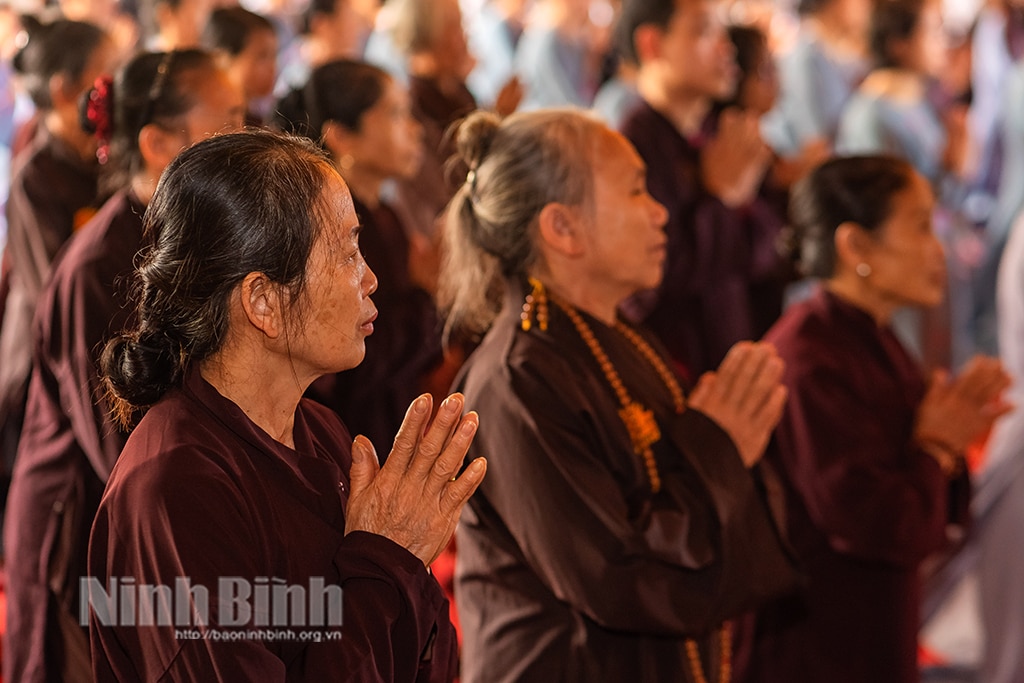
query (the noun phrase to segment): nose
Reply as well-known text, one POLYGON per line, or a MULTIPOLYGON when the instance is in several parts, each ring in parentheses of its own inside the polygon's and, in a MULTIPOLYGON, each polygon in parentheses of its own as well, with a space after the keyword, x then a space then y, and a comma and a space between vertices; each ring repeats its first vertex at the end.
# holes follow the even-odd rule
POLYGON ((364 290, 367 297, 373 294, 378 289, 378 278, 368 264, 366 264, 361 285, 362 284, 364 290))
POLYGON ((659 229, 664 228, 668 219, 668 211, 666 207, 652 197, 650 198, 651 207, 651 211, 650 211, 652 222, 659 229))

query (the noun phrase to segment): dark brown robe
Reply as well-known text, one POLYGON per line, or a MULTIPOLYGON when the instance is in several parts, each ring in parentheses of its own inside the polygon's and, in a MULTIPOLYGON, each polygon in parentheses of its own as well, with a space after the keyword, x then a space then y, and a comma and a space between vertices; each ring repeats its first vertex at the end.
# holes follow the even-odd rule
POLYGON ((335 410, 353 433, 366 435, 375 446, 381 462, 385 459, 410 403, 425 389, 424 378, 441 360, 440 328, 435 306, 429 294, 411 282, 409 272, 410 245, 404 227, 391 207, 384 202, 372 211, 353 197, 356 212, 362 226, 359 238, 361 250, 367 263, 379 279, 378 290, 371 296, 380 314, 374 324, 374 334, 366 340, 366 357, 356 368, 340 373, 325 375, 312 384, 306 395, 335 410))
POLYGON ((466 683, 528 681, 623 681, 636 682, 693 681, 684 639, 697 638, 708 681, 719 681, 719 624, 791 585, 794 576, 765 493, 774 482, 758 468, 747 471, 725 432, 695 409, 675 416, 669 391, 653 367, 620 332, 584 315, 633 398, 655 412, 663 437, 654 447, 662 482, 661 492, 653 494, 643 462, 636 454, 619 414, 620 404, 593 355, 565 314, 552 304, 548 331, 520 329, 521 295, 510 294, 502 314, 466 365, 457 387, 465 393, 467 407, 480 413, 480 428, 469 456, 487 456, 489 473, 463 513, 457 533, 456 601, 464 637, 462 680, 466 683))
POLYGON ((921 585, 918 573, 922 560, 945 545, 947 523, 965 519, 969 490, 966 475, 950 485, 935 460, 912 444, 913 423, 926 386, 920 369, 887 327, 879 327, 867 313, 825 291, 788 310, 767 336, 786 363, 784 381, 789 391, 787 408, 768 456, 781 472, 787 490, 789 535, 807 576, 798 597, 764 610, 759 617, 749 673, 739 680, 762 683, 911 683, 918 681, 916 639, 919 623, 921 585))
POLYGON ((419 559, 387 538, 364 532, 345 533, 344 513, 349 493, 350 437, 335 414, 312 401, 302 401, 296 411, 293 431, 295 450, 276 442, 192 369, 181 388, 172 390, 151 409, 133 432, 111 477, 93 527, 89 556, 89 571, 105 587, 110 577, 135 577, 137 584, 173 586, 180 576, 209 589, 209 630, 224 632, 312 631, 324 634, 320 643, 285 637, 224 641, 177 638, 174 626, 104 626, 94 612, 90 623, 94 669, 98 683, 133 680, 202 681, 401 681, 450 681, 455 674, 455 641, 446 599, 419 559), (326 639, 338 627, 258 627, 255 610, 244 626, 227 627, 218 608, 218 579, 234 576, 255 585, 260 577, 278 579, 288 586, 309 586, 316 577, 343 590, 343 624, 339 641, 326 639))
POLYGON ((126 437, 110 420, 106 406, 99 403, 98 351, 103 340, 123 327, 129 316, 126 294, 134 258, 142 241, 142 205, 123 192, 110 199, 92 221, 76 234, 55 264, 52 278, 41 297, 34 326, 34 353, 25 423, 7 507, 4 532, 7 553, 8 621, 3 660, 5 681, 79 680, 89 672, 87 631, 78 624, 78 578, 85 573, 87 537, 103 488, 126 437))
MULTIPOLYGON (((8 231, 5 258, 9 266, 9 291, 0 328, 0 430, 12 429, 17 433, 23 413, 31 359, 32 320, 37 302, 50 274, 52 260, 76 228, 80 228, 96 212, 98 164, 85 162, 75 150, 40 126, 31 142, 14 161, 7 211, 8 231)), ((15 457, 13 451, 2 454, 8 467, 15 457)), ((10 470, 5 467, 3 472, 9 476, 10 470)))
POLYGON ((664 277, 658 288, 635 297, 624 307, 629 316, 654 332, 693 381, 704 372, 716 369, 733 343, 754 338, 757 325, 751 288, 769 276, 774 267, 771 251, 773 236, 780 224, 777 215, 757 199, 750 207, 729 208, 704 188, 701 177, 701 148, 716 124, 710 116, 699 136, 687 140, 667 118, 643 101, 622 123, 622 133, 631 141, 646 164, 648 189, 653 197, 666 206, 669 216, 665 229, 669 244, 664 277))

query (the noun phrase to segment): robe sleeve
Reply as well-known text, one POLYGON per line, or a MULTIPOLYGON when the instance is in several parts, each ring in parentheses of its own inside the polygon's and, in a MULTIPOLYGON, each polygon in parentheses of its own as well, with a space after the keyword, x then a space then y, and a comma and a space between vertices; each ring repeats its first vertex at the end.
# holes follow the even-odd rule
POLYGON ((876 405, 850 388, 848 370, 827 363, 802 368, 799 381, 787 381, 789 394, 786 411, 777 431, 779 451, 792 483, 816 527, 824 533, 830 546, 836 551, 863 559, 912 567, 943 544, 949 508, 949 485, 936 460, 908 442, 899 442, 878 418, 876 405))
POLYGON ((766 508, 727 436, 698 411, 686 411, 674 428, 707 465, 712 486, 695 483, 696 473, 685 475, 675 467, 663 471, 663 492, 656 497, 652 516, 633 515, 624 492, 623 474, 611 462, 624 459, 632 469, 635 453, 609 453, 609 448, 623 448, 622 443, 605 440, 609 425, 594 411, 583 382, 558 382, 559 374, 516 367, 511 376, 511 395, 488 410, 487 399, 510 390, 496 386, 483 392, 481 431, 478 439, 491 456, 482 490, 515 540, 529 565, 556 597, 607 629, 669 637, 705 633, 729 617, 730 590, 737 590, 727 577, 735 575, 734 560, 756 568, 759 564, 740 548, 750 540, 744 533, 751 515, 766 519, 766 508), (488 422, 486 415, 501 413, 501 421, 488 422))
MULTIPOLYGON (((323 564, 310 561, 311 575, 333 565, 338 575, 323 577, 326 584, 340 584, 343 594, 343 622, 340 639, 315 642, 289 640, 275 653, 270 642, 246 638, 226 640, 178 638, 173 627, 102 627, 94 611, 91 619, 94 668, 99 683, 124 679, 220 682, 286 681, 286 663, 312 680, 374 682, 447 680, 455 652, 435 649, 440 618, 447 624, 447 604, 438 586, 418 559, 386 538, 359 532, 346 535, 324 533, 323 564)), ((138 583, 173 585, 176 577, 189 577, 190 584, 209 587, 209 630, 251 631, 261 628, 251 622, 241 627, 223 627, 217 589, 220 577, 261 577, 272 571, 263 560, 269 543, 275 542, 274 530, 259 521, 267 519, 254 507, 267 500, 256 492, 242 490, 231 474, 215 465, 216 453, 205 459, 180 451, 160 462, 174 461, 173 467, 154 465, 151 472, 122 480, 100 508, 90 542, 90 569, 97 576, 136 576, 138 583)), ((321 524, 320 518, 311 515, 309 524, 321 524)))
POLYGON ((56 305, 49 309, 53 320, 43 322, 52 328, 41 336, 47 346, 42 351, 42 362, 50 367, 43 371, 52 374, 59 391, 60 405, 71 424, 71 431, 90 465, 101 481, 106 481, 125 443, 126 435, 113 420, 107 401, 103 399, 98 361, 103 345, 111 333, 119 331, 127 319, 122 296, 112 295, 107 282, 116 276, 105 272, 91 273, 83 269, 58 287, 56 305))

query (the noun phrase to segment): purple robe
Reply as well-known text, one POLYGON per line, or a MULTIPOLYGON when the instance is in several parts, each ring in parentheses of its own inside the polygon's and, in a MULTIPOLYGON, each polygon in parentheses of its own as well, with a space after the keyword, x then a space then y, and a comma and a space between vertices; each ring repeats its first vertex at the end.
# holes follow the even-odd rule
POLYGON ((79 680, 88 675, 88 635, 78 622, 78 579, 85 571, 87 535, 105 483, 127 436, 115 426, 102 402, 97 363, 100 346, 108 336, 121 330, 128 319, 127 286, 134 270, 133 261, 142 241, 142 206, 132 196, 122 193, 111 198, 89 224, 80 230, 57 259, 52 278, 41 297, 34 325, 34 353, 25 422, 6 511, 5 533, 8 598, 7 629, 3 652, 4 679, 22 681, 79 680))
POLYGON ((749 672, 738 680, 754 683, 911 683, 918 681, 916 639, 920 616, 920 564, 946 543, 946 524, 965 518, 969 488, 965 475, 950 484, 934 459, 912 443, 913 423, 926 387, 921 371, 887 326, 881 327, 865 312, 824 290, 809 300, 791 308, 766 336, 786 363, 784 382, 789 391, 788 404, 768 458, 782 473, 788 496, 787 527, 807 578, 797 596, 765 610, 758 616, 749 672))
POLYGON ((111 577, 134 577, 137 584, 172 586, 180 576, 209 589, 207 632, 244 634, 252 637, 227 641, 178 637, 175 626, 104 625, 97 611, 91 616, 93 667, 98 683, 132 680, 213 681, 450 681, 454 675, 456 644, 445 597, 420 560, 385 537, 363 532, 345 533, 345 508, 350 490, 351 442, 347 430, 330 410, 304 399, 296 410, 293 430, 294 450, 274 440, 192 369, 181 388, 173 389, 148 411, 131 435, 111 477, 94 523, 89 550, 89 572, 106 588, 111 577), (288 586, 311 586, 310 580, 322 579, 325 585, 342 587, 343 626, 331 625, 327 600, 322 626, 260 626, 259 602, 248 601, 252 611, 240 626, 229 626, 218 602, 220 578, 235 577, 253 586, 273 578, 288 586), (301 638, 299 633, 320 633, 321 643, 301 638))

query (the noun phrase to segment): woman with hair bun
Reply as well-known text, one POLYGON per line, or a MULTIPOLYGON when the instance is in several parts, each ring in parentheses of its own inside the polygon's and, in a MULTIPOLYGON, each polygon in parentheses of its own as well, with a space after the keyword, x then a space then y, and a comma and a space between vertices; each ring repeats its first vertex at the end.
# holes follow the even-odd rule
POLYGON ((484 476, 485 463, 475 462, 456 476, 479 422, 475 414, 462 415, 462 396, 447 397, 432 424, 429 394, 413 401, 384 466, 378 467, 373 444, 361 435, 354 441, 334 413, 301 395, 316 377, 358 366, 374 328, 377 279, 359 253, 360 226, 346 185, 327 158, 310 141, 257 131, 214 137, 182 153, 166 170, 145 218, 151 242, 139 266, 137 322, 107 345, 101 362, 117 414, 126 422, 143 413, 115 466, 94 523, 89 550, 90 572, 100 589, 90 594, 94 676, 100 683, 129 680, 220 681, 450 681, 455 673, 455 641, 445 598, 427 568, 449 540, 462 507, 484 476), (148 624, 113 622, 105 588, 113 579, 157 586, 191 586, 175 596, 176 622, 152 620, 148 624), (298 591, 300 607, 258 597, 272 580, 275 590, 298 591), (183 617, 198 637, 178 638, 183 617), (240 594, 223 586, 224 577, 249 588, 240 594))
POLYGON ((9 597, 3 662, 5 680, 42 681, 63 675, 70 681, 89 672, 88 634, 79 621, 79 577, 85 574, 87 535, 106 480, 127 436, 109 417, 107 406, 102 402, 97 366, 99 344, 122 328, 130 316, 126 288, 142 238, 142 215, 163 169, 183 147, 223 129, 240 126, 244 109, 242 97, 207 53, 197 50, 139 55, 123 68, 113 81, 100 81, 91 93, 86 117, 101 139, 99 154, 107 160, 104 182, 113 195, 87 225, 78 231, 59 258, 37 308, 31 343, 32 367, 24 426, 11 487, 5 522, 6 563, 9 597))
POLYGON ((469 453, 487 456, 490 474, 466 508, 457 531, 456 597, 464 638, 462 681, 517 681, 729 681, 731 668, 731 619, 788 587, 795 578, 771 509, 773 477, 758 463, 786 398, 778 382, 783 367, 769 345, 742 342, 733 348, 717 371, 706 373, 687 396, 664 350, 645 331, 628 325, 617 313, 623 299, 658 284, 664 267, 666 210, 647 193, 644 164, 626 139, 579 111, 557 110, 516 114, 502 121, 487 113, 472 114, 458 130, 459 154, 471 170, 449 208, 441 295, 449 334, 484 335, 455 385, 485 420, 469 453))
POLYGON ((916 640, 920 617, 920 563, 945 545, 947 525, 964 521, 970 491, 962 456, 966 447, 1009 408, 999 397, 1010 381, 997 359, 975 357, 955 379, 940 371, 929 380, 891 330, 890 322, 897 307, 933 307, 941 301, 946 278, 943 250, 931 227, 935 200, 929 182, 906 161, 886 156, 836 158, 821 165, 794 188, 790 208, 803 271, 824 280, 824 287, 810 299, 789 309, 764 339, 775 345, 786 364, 783 380, 790 396, 767 459, 781 470, 787 494, 789 536, 807 577, 796 597, 761 613, 748 681, 798 683, 914 683, 918 680, 916 640))
POLYGON ((26 90, 36 108, 35 131, 30 143, 14 159, 6 212, 8 224, 7 241, 4 249, 5 277, 10 286, 0 326, 0 463, 6 489, 16 451, 25 405, 27 383, 31 362, 31 345, 25 342, 30 334, 33 313, 49 274, 53 259, 66 240, 94 214, 98 205, 96 143, 79 125, 79 99, 97 77, 114 69, 114 46, 102 30, 92 24, 61 19, 46 24, 25 16, 22 21, 30 38, 26 46, 15 56, 14 65, 21 86, 26 90))

